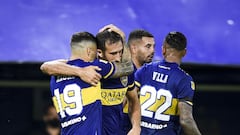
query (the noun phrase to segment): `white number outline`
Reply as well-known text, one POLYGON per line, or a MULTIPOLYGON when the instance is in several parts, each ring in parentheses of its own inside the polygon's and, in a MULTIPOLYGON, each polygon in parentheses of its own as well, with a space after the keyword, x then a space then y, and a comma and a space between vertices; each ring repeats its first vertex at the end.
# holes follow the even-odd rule
POLYGON ((146 85, 142 87, 140 91, 141 96, 146 96, 147 92, 148 94, 149 92, 150 96, 143 104, 142 102, 141 109, 142 116, 143 116, 156 119, 159 120, 165 121, 169 121, 170 119, 170 115, 163 114, 163 112, 167 110, 172 104, 172 93, 171 95, 170 91, 163 89, 159 89, 157 92, 156 89, 154 87, 147 85, 146 85), (163 95, 165 98, 165 100, 163 104, 156 109, 155 116, 154 113, 155 112, 149 111, 149 109, 152 105, 156 103, 156 100, 160 100, 160 99, 163 95), (153 118, 153 114, 154 116, 153 118))
POLYGON ((63 101, 60 100, 62 100, 59 92, 59 89, 55 89, 54 92, 54 94, 57 100, 58 108, 59 106, 59 111, 61 118, 67 117, 66 116, 66 114, 71 115, 69 116, 79 114, 81 113, 83 108, 81 92, 81 88, 76 84, 68 84, 70 85, 66 85, 63 90, 63 101), (67 104, 75 104, 75 108, 72 108, 69 106, 64 107, 62 104, 62 102, 65 102, 67 104), (73 92, 74 94, 73 96, 69 96, 69 92, 73 92))

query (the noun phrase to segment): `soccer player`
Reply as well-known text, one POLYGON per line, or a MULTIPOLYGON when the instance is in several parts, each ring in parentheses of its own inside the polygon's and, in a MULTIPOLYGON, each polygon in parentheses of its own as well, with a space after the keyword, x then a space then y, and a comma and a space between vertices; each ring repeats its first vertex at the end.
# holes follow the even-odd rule
MULTIPOLYGON (((74 76, 52 76, 50 84, 51 93, 53 102, 59 116, 61 124, 61 135, 71 134, 102 135, 102 117, 101 94, 101 85, 99 82, 95 87, 85 82, 78 77, 74 76)), ((91 34, 87 32, 81 32, 73 35, 71 41, 71 55, 70 60, 66 62, 69 65, 81 67, 85 67, 91 65, 97 66, 102 69, 98 73, 106 79, 112 76, 116 76, 127 75, 131 73, 131 67, 126 61, 126 64, 112 63, 103 60, 99 60, 95 59, 97 50, 96 42, 96 38, 91 34), (126 71, 122 72, 123 66, 126 71)))
POLYGON ((165 60, 158 62, 153 62, 145 65, 135 72, 135 77, 136 85, 138 86, 137 91, 140 87, 141 117, 141 135, 157 135, 161 134, 168 135, 180 135, 181 127, 186 135, 199 135, 201 134, 194 120, 192 113, 192 101, 194 94, 195 86, 192 77, 181 69, 179 66, 183 57, 185 56, 186 52, 186 48, 187 42, 186 38, 182 33, 178 32, 170 32, 166 37, 163 44, 162 49, 162 53, 165 60))
MULTIPOLYGON (((101 92, 103 107, 103 134, 120 135, 121 130, 120 123, 121 125, 122 103, 124 98, 127 93, 129 98, 129 102, 132 104, 131 109, 131 114, 132 128, 129 133, 129 135, 134 134, 140 134, 140 106, 136 91, 132 91, 134 84, 133 75, 129 76, 125 76, 120 78, 116 78, 116 75, 111 77, 116 79, 109 79, 103 78, 101 81, 101 87, 102 91, 101 92)), ((131 57, 126 57, 131 54, 127 53, 122 52, 128 52, 128 48, 124 48, 124 39, 121 37, 125 37, 123 32, 114 25, 108 25, 103 28, 97 36, 98 42, 98 56, 103 59, 110 61, 115 61, 115 65, 121 61, 131 61, 131 57), (127 54, 124 58, 123 54, 127 54), (125 58, 130 58, 126 60, 125 58)), ((72 67, 63 63, 55 61, 50 62, 42 64, 42 69, 45 73, 71 75, 77 72, 78 68, 72 66, 72 67), (61 66, 61 69, 56 67, 61 66)), ((122 67, 122 71, 130 70, 126 68, 124 70, 122 67)), ((74 74, 77 75, 82 75, 80 74, 74 74)))
MULTIPOLYGON (((128 38, 128 45, 130 49, 131 54, 133 63, 134 65, 134 72, 142 66, 143 66, 143 64, 152 62, 155 50, 155 42, 154 37, 152 34, 145 30, 139 29, 131 31, 128 38)), ((128 104, 124 104, 126 103, 124 101, 123 121, 122 126, 123 134, 127 134, 130 130, 132 127, 131 122, 128 115, 128 104)))
MULTIPOLYGON (((138 97, 136 91, 133 91, 134 86, 134 74, 130 75, 119 78, 115 78, 105 79, 101 80, 102 84, 101 89, 102 87, 102 93, 103 115, 103 135, 122 135, 121 127, 122 119, 122 114, 123 106, 122 106, 125 95, 127 96, 131 105, 131 109, 130 116, 132 127, 128 134, 140 134, 140 105, 138 97)), ((121 36, 117 33, 113 31, 108 31, 110 30, 106 29, 105 30, 97 34, 98 55, 100 59, 105 59, 105 60, 118 62, 123 61, 122 56, 123 50, 129 49, 124 46, 124 39, 122 39, 123 35, 121 36)), ((115 26, 109 26, 110 28, 115 26)))

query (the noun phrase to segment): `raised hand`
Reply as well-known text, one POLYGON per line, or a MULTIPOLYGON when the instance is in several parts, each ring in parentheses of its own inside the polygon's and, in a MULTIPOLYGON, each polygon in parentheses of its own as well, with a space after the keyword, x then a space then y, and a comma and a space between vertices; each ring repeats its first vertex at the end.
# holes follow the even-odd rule
POLYGON ((101 32, 102 32, 107 29, 109 32, 113 31, 119 34, 120 34, 120 35, 123 39, 124 42, 125 40, 125 33, 119 28, 113 24, 110 24, 106 25, 98 31, 101 32))

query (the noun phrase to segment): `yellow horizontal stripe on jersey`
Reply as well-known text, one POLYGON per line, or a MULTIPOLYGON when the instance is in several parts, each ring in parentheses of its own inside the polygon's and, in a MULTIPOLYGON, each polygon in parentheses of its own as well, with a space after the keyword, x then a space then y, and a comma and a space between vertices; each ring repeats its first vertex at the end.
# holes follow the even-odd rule
MULTIPOLYGON (((81 89, 81 97, 83 106, 93 103, 97 100, 101 100, 101 90, 100 83, 95 87, 90 87, 81 89)), ((69 103, 67 103, 65 102, 63 94, 60 94, 60 97, 61 105, 64 111, 67 107, 74 108, 76 108, 76 106, 75 102, 69 103)), ((57 112, 61 111, 59 109, 59 105, 57 101, 57 98, 54 96, 52 99, 57 112)), ((68 96, 74 96, 74 93, 69 91, 68 96)))
POLYGON ((100 83, 98 83, 98 84, 95 88, 94 86, 87 88, 82 89, 82 97, 83 105, 87 105, 92 103, 96 101, 97 100, 101 100, 101 90, 100 83))
POLYGON ((123 102, 123 100, 126 94, 127 88, 126 86, 125 88, 113 89, 103 89, 101 90, 102 104, 108 106, 122 104, 123 102))
MULTIPOLYGON (((177 108, 178 103, 178 99, 174 98, 172 100, 171 106, 164 111, 163 114, 174 115, 178 115, 178 106, 177 108)), ((154 104, 150 105, 147 110, 154 112, 156 112, 158 108, 166 102, 166 100, 164 96, 162 96, 159 100, 157 99, 154 104)), ((149 92, 148 94, 147 92, 145 96, 140 96, 140 103, 142 104, 146 102, 146 100, 149 100, 150 96, 149 92)))
POLYGON ((179 100, 175 98, 172 99, 172 104, 164 113, 164 114, 173 115, 179 115, 178 108, 178 102, 179 100))

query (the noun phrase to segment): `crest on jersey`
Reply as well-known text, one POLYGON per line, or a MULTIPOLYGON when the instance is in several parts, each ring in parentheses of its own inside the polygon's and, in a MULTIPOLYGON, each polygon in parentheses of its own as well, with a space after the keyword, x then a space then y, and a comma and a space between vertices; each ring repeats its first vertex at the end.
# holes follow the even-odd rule
POLYGON ((128 83, 128 77, 126 76, 124 76, 120 78, 120 80, 123 86, 126 87, 128 83))

